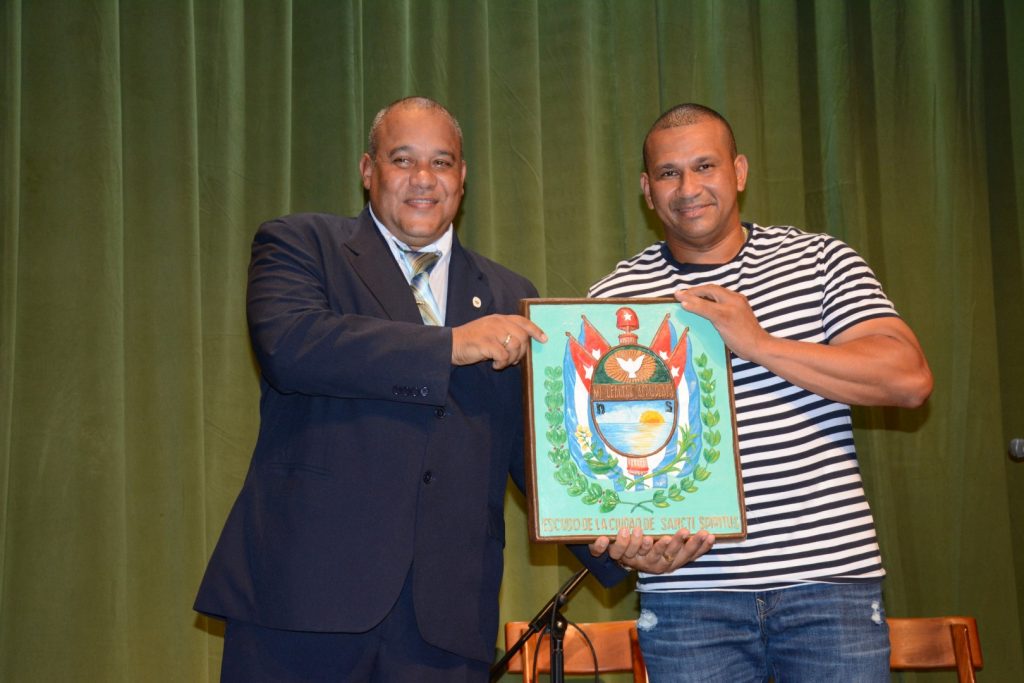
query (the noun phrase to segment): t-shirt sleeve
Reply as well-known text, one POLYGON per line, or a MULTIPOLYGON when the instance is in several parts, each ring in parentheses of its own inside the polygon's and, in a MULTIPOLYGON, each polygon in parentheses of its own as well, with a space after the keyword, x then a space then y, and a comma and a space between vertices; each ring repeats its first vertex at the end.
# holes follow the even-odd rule
POLYGON ((824 300, 822 312, 825 335, 829 340, 860 323, 877 318, 898 316, 894 306, 886 295, 872 270, 860 255, 845 243, 835 239, 824 242, 822 257, 825 275, 824 300))

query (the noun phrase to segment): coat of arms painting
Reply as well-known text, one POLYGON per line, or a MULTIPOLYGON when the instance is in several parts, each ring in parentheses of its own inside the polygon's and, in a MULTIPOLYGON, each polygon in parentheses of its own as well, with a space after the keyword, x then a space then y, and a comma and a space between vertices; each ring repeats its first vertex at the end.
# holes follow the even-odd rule
POLYGON ((529 299, 522 302, 523 313, 548 334, 548 343, 532 342, 525 366, 527 488, 531 539, 536 542, 586 542, 602 535, 613 535, 622 527, 640 527, 648 535, 671 534, 680 528, 709 530, 719 538, 742 538, 746 529, 735 425, 729 352, 709 321, 687 312, 673 299, 529 299))

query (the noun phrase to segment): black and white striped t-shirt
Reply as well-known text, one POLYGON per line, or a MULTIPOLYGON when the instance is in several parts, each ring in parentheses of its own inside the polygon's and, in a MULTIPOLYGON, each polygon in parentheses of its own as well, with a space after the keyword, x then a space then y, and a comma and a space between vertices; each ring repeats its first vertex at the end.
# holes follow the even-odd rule
MULTIPOLYGON (((747 539, 739 542, 719 541, 708 554, 668 575, 640 574, 638 591, 656 591, 711 589, 762 590, 812 582, 842 582, 880 579, 884 574, 871 513, 865 497, 855 453, 849 406, 829 400, 794 385, 758 365, 732 356, 736 416, 748 529, 747 539)), ((807 233, 792 227, 745 224, 750 232, 745 245, 732 261, 719 265, 682 264, 674 259, 663 241, 616 265, 615 270, 590 288, 590 297, 668 297, 679 289, 707 283, 718 284, 746 296, 761 326, 773 336, 824 344, 844 330, 869 319, 897 315, 870 268, 851 247, 827 235, 807 233)))

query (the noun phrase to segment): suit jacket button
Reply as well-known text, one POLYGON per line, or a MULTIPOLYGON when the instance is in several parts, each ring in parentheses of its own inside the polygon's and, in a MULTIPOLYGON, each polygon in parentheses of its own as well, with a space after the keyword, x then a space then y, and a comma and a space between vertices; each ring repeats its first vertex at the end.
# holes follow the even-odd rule
POLYGON ((424 473, 423 478, 424 485, 425 484, 430 484, 432 479, 432 473, 429 469, 424 473))
POLYGON ((447 414, 445 408, 441 407, 440 407, 435 410, 435 414, 437 418, 442 418, 446 417, 447 414))
POLYGON ((419 391, 419 393, 421 397, 425 397, 428 395, 429 391, 427 387, 421 387, 419 391))

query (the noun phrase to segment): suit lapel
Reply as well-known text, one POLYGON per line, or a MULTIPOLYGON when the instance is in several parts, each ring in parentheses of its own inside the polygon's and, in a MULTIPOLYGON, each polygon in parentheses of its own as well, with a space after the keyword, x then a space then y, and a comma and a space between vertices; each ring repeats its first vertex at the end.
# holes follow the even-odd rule
POLYGON ((446 318, 446 326, 455 327, 493 312, 493 295, 486 279, 481 271, 476 266, 460 243, 456 234, 453 238, 452 252, 449 273, 446 318))
MULTIPOLYGON (((392 254, 373 221, 367 208, 358 216, 358 229, 345 245, 352 268, 391 319, 401 321, 423 323, 410 288, 392 254)), ((483 274, 475 265, 459 241, 457 235, 453 235, 451 260, 449 265, 446 319, 445 325, 452 328, 493 312, 493 295, 483 274)))
POLYGON ((345 243, 348 253, 348 259, 353 269, 390 318, 399 321, 422 323, 420 314, 409 286, 395 259, 373 221, 368 209, 364 209, 358 218, 358 227, 351 239, 345 243))

